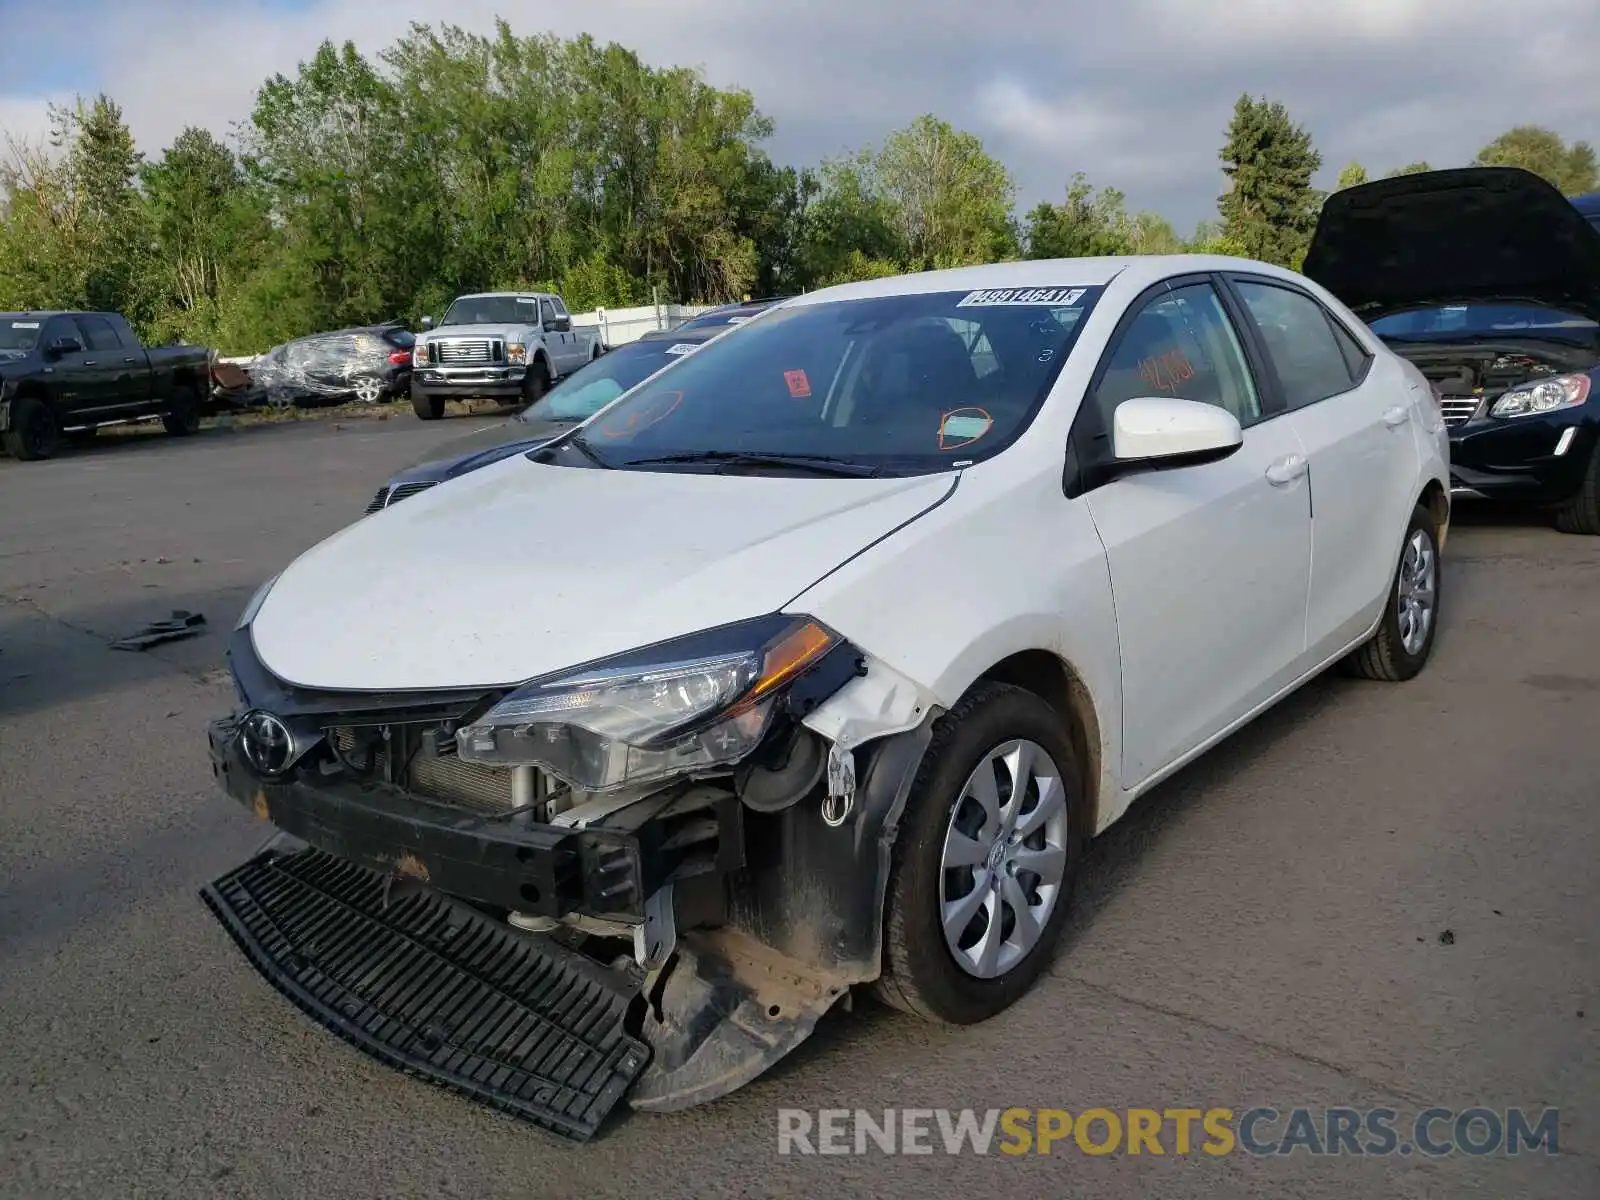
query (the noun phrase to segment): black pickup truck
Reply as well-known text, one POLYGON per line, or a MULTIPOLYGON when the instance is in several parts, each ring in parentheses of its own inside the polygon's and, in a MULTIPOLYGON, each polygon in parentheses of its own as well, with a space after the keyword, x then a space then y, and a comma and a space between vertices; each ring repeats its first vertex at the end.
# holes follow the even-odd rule
POLYGON ((144 348, 122 315, 101 312, 0 313, 0 444, 14 459, 29 460, 52 457, 65 437, 86 438, 102 425, 159 417, 168 433, 183 437, 198 429, 202 404, 210 389, 210 350, 186 345, 144 348))

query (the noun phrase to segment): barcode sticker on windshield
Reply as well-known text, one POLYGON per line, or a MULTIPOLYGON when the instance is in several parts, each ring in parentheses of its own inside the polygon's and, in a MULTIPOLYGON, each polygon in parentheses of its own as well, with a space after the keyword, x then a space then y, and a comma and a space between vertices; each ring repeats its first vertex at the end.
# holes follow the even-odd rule
POLYGON ((668 355, 673 356, 682 355, 690 353, 698 348, 697 344, 687 343, 679 343, 671 346, 664 352, 668 355))
POLYGON ((728 319, 727 324, 730 325, 738 325, 744 323, 750 319, 748 316, 735 316, 728 319))
POLYGON ((40 323, 35 321, 31 322, 13 321, 10 328, 17 329, 36 329, 40 328, 40 323))
POLYGON ((1040 288, 1004 289, 988 289, 971 292, 957 303, 957 307, 1022 306, 1070 306, 1077 303, 1086 292, 1085 288, 1044 287, 1040 288))
POLYGON ((516 297, 516 303, 524 305, 534 306, 538 304, 538 298, 534 297, 516 297))

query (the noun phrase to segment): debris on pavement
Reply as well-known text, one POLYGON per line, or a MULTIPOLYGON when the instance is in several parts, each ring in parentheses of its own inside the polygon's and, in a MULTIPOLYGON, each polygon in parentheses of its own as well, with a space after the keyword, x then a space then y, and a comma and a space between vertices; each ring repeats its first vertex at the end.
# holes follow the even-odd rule
POLYGON ((198 635, 203 631, 206 624, 204 615, 183 610, 173 610, 170 618, 149 623, 137 633, 110 643, 112 648, 135 651, 143 651, 153 646, 198 635))

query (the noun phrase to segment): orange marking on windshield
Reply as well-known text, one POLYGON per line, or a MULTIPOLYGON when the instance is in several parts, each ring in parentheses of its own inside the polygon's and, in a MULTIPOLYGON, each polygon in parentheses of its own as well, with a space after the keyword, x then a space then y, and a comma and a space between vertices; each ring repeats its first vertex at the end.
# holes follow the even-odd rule
POLYGON ((938 448, 942 451, 951 451, 963 448, 987 434, 993 426, 993 418, 986 409, 976 406, 966 406, 947 411, 941 415, 938 428, 938 448), (971 432, 949 433, 952 425, 971 432))
POLYGON ((802 369, 784 371, 784 379, 792 398, 810 398, 812 392, 806 372, 802 369))

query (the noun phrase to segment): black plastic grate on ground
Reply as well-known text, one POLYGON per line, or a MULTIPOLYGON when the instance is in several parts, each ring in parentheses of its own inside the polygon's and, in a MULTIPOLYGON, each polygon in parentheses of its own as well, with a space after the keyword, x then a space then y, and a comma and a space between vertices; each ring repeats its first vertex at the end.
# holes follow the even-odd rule
POLYGON ((625 1033, 622 1022, 633 993, 621 979, 574 952, 516 931, 432 892, 410 893, 384 907, 384 877, 314 849, 289 855, 263 854, 202 888, 201 896, 264 977, 306 1012, 361 1049, 403 1071, 451 1088, 573 1140, 587 1140, 644 1069, 650 1056, 645 1044, 625 1033))

